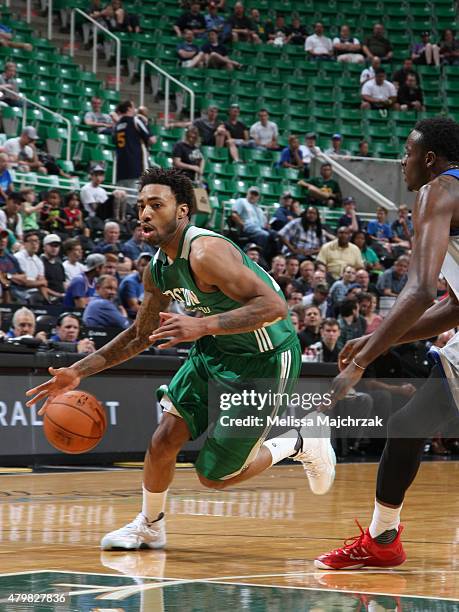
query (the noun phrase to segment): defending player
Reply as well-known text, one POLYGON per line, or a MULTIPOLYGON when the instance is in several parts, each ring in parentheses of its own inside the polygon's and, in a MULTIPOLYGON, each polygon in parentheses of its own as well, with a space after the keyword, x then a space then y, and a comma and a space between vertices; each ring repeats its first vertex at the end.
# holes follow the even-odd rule
MULTIPOLYGON (((394 345, 433 337, 459 325, 459 125, 451 119, 437 117, 418 122, 406 141, 406 153, 401 165, 408 188, 419 192, 413 209, 414 240, 407 283, 387 317, 373 334, 348 343, 340 356, 340 374, 334 381, 335 398, 340 398, 359 381, 366 367, 376 358, 394 345), (449 297, 433 305, 436 294, 436 283, 441 270, 449 285, 449 297)), ((445 347, 436 353, 436 364, 424 386, 389 420, 387 441, 379 465, 374 512, 370 527, 350 544, 322 555, 315 560, 316 567, 323 569, 358 569, 366 566, 387 567, 402 564, 406 558, 401 541, 400 513, 405 494, 417 474, 426 438, 434 435, 458 416, 456 402, 459 406, 459 333, 445 347)))
MULTIPOLYGON (((99 350, 67 368, 50 369, 53 378, 27 393, 34 396, 29 405, 77 387, 81 379, 112 367, 136 355, 158 340, 168 339, 161 347, 166 348, 184 341, 196 341, 187 360, 173 378, 161 402, 164 412, 147 451, 144 465, 142 510, 133 522, 103 537, 101 545, 104 549, 162 548, 166 541, 164 512, 168 488, 173 478, 177 453, 190 438, 196 438, 208 429, 208 383, 215 380, 233 391, 241 380, 268 378, 276 381, 279 392, 289 392, 299 374, 301 357, 297 336, 287 314, 286 302, 274 280, 231 242, 218 234, 189 225, 189 219, 193 211, 194 196, 191 180, 176 170, 164 170, 153 168, 141 175, 138 212, 146 241, 160 249, 143 277, 145 296, 134 325, 99 350), (201 318, 165 313, 171 296, 185 303, 186 307, 204 313, 201 318)), ((318 494, 326 493, 334 480, 335 458, 329 438, 308 439, 294 430, 266 442, 268 428, 240 437, 231 437, 217 427, 207 439, 196 462, 198 477, 204 486, 219 489, 247 480, 288 456, 303 463, 312 491, 318 494)), ((226 415, 240 415, 240 408, 234 404, 226 415)))

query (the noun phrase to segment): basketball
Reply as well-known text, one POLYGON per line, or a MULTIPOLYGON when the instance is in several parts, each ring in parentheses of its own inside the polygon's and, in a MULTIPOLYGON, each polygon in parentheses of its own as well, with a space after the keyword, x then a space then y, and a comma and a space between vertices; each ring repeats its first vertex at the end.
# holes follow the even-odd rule
POLYGON ((84 453, 94 448, 101 440, 105 432, 107 424, 105 411, 101 403, 92 395, 82 391, 75 390, 66 392, 56 397, 48 406, 45 413, 43 424, 45 436, 52 446, 63 452, 71 454, 84 453))

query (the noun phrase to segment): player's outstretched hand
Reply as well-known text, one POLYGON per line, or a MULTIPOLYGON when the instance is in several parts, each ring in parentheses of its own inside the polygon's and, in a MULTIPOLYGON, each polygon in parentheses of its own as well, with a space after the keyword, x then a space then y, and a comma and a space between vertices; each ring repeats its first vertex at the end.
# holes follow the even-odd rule
POLYGON ((318 410, 322 412, 333 409, 337 402, 345 397, 354 387, 360 380, 363 374, 363 370, 357 367, 351 362, 345 369, 340 372, 340 374, 333 379, 330 393, 331 397, 331 403, 329 404, 320 406, 318 410))
POLYGON ((371 336, 372 335, 368 334, 363 336, 356 339, 351 340, 346 343, 344 347, 339 354, 338 362, 339 370, 342 371, 350 364, 357 353, 361 351, 366 344, 371 336))
POLYGON ((52 378, 38 386, 27 391, 25 395, 32 398, 26 404, 29 408, 45 398, 46 401, 37 414, 43 415, 48 404, 53 398, 67 391, 75 389, 80 384, 80 378, 73 368, 63 368, 55 369, 51 367, 48 370, 52 378))
POLYGON ((161 344, 156 348, 163 349, 172 347, 182 342, 188 342, 193 341, 206 335, 205 326, 205 320, 202 318, 197 318, 184 315, 160 312, 160 327, 153 331, 149 338, 150 342, 154 343, 159 340, 167 339, 168 341, 161 344))

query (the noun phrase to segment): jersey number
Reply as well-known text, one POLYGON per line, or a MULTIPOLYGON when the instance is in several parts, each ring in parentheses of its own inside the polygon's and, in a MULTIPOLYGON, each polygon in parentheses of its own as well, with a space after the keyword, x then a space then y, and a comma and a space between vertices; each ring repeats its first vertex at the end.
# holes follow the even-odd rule
POLYGON ((124 148, 126 145, 126 136, 125 132, 120 132, 116 134, 117 142, 117 147, 120 148, 124 148))

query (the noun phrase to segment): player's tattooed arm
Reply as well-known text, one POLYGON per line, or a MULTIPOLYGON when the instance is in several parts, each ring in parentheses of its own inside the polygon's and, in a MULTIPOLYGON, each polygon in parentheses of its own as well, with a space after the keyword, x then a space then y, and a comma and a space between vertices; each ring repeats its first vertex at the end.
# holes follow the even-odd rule
POLYGON ((192 270, 196 277, 210 286, 217 288, 230 298, 240 303, 242 307, 223 313, 207 317, 203 320, 206 327, 206 334, 228 334, 248 332, 287 317, 287 306, 285 301, 277 294, 275 290, 265 283, 250 269, 243 265, 240 253, 229 243, 219 238, 194 241, 190 259, 192 270))
POLYGON ((146 267, 143 276, 144 292, 144 298, 137 313, 135 323, 97 351, 79 361, 72 366, 81 378, 86 377, 126 361, 145 350, 151 344, 149 337, 151 330, 157 328, 160 323, 159 312, 167 309, 170 299, 161 293, 152 280, 150 270, 146 267))

